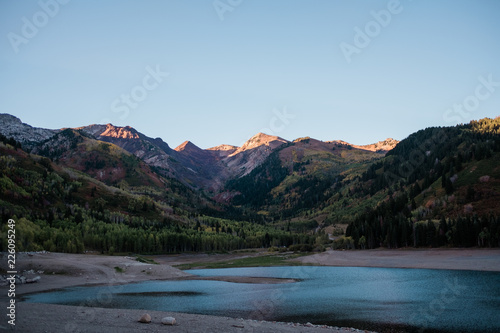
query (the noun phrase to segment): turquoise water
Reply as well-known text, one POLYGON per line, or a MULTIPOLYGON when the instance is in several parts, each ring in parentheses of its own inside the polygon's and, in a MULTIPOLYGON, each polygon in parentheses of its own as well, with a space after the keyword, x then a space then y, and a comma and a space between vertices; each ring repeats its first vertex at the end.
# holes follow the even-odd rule
POLYGON ((494 272, 378 268, 301 266, 297 267, 267 267, 194 270, 188 272, 201 276, 243 276, 293 278, 298 279, 297 283, 277 284, 249 284, 199 280, 179 281, 151 281, 119 286, 80 287, 45 293, 31 295, 26 298, 26 302, 35 302, 121 308, 136 308, 238 317, 266 320, 305 322, 379 330, 391 328, 414 332, 500 332, 500 273, 494 272))

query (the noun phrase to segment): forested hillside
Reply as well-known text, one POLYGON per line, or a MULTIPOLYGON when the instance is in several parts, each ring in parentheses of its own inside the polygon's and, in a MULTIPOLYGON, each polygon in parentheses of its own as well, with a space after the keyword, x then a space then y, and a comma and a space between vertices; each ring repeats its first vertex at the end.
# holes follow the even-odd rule
POLYGON ((326 149, 325 142, 320 147, 313 139, 305 138, 289 144, 274 152, 266 162, 247 176, 227 183, 227 189, 235 192, 233 203, 248 209, 253 209, 269 219, 281 221, 309 221, 310 225, 325 228, 333 224, 337 233, 347 225, 346 235, 337 240, 335 246, 349 248, 454 246, 500 246, 500 118, 476 121, 453 127, 436 127, 418 131, 399 143, 384 156, 364 151, 340 144, 326 149))
MULTIPOLYGON (((354 146, 341 141, 322 142, 311 138, 302 138, 288 143, 260 133, 258 138, 266 138, 259 151, 247 149, 264 160, 253 164, 244 159, 254 155, 249 153, 238 157, 238 165, 251 165, 251 170, 243 176, 233 176, 218 193, 187 185, 181 180, 167 176, 167 172, 113 143, 99 140, 88 131, 77 129, 67 129, 51 132, 38 145, 31 140, 29 153, 17 140, 0 135, 0 199, 2 219, 15 218, 19 251, 38 250, 81 252, 88 250, 106 252, 166 253, 188 251, 219 251, 272 246, 320 250, 331 244, 334 248, 419 247, 491 247, 500 245, 500 118, 479 120, 453 127, 437 127, 420 130, 398 143, 393 140, 366 146, 354 146), (387 152, 376 147, 391 147, 395 147, 387 152), (332 241, 328 236, 339 236, 332 241)), ((199 152, 195 160, 205 161, 204 155, 218 156, 187 145, 178 149, 189 158, 190 151, 199 152)), ((0 245, 6 249, 6 224, 2 224, 0 245)), ((128 144, 122 135, 119 139, 125 148, 128 144)), ((106 129, 124 130, 107 124, 106 129)), ((144 141, 134 143, 143 148, 144 141)), ((170 163, 181 163, 168 157, 170 163)))
POLYGON ((382 246, 393 248, 405 246, 500 246, 500 118, 473 121, 469 124, 454 127, 440 128, 429 128, 413 134, 401 142, 382 160, 372 165, 361 177, 361 186, 356 189, 363 195, 372 195, 383 194, 382 200, 375 206, 364 210, 348 227, 346 236, 352 237, 351 246, 372 248, 382 246))
MULTIPOLYGON (((187 251, 223 251, 248 248, 307 244, 311 246, 318 242, 314 236, 277 226, 260 224, 208 216, 202 214, 224 215, 220 208, 201 193, 195 192, 174 179, 165 178, 153 172, 142 161, 113 144, 97 142, 71 130, 59 133, 53 140, 40 146, 41 152, 54 159, 26 153, 15 140, 0 137, 0 201, 2 209, 2 220, 16 219, 16 244, 18 251, 42 250, 80 253, 86 250, 105 252, 165 253, 187 251), (67 149, 51 149, 60 146, 53 142, 65 138, 62 142, 69 142, 67 149)), ((2 224, 0 239, 2 249, 7 247, 6 239, 7 224, 2 224)))
POLYGON ((309 138, 302 138, 281 147, 270 155, 266 162, 255 169, 248 175, 228 182, 225 188, 236 193, 232 203, 239 206, 257 211, 262 215, 274 219, 290 219, 296 217, 306 217, 312 212, 325 207, 327 199, 339 190, 343 179, 349 180, 360 174, 372 163, 382 158, 384 154, 354 147, 350 145, 337 142, 323 142, 309 138))

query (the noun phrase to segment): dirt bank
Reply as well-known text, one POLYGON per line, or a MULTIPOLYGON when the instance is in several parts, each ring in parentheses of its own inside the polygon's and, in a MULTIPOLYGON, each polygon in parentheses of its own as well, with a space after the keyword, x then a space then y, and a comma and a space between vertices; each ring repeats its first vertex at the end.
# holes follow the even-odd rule
POLYGON ((330 250, 325 252, 308 256, 296 258, 291 260, 300 262, 304 264, 332 266, 384 267, 393 268, 417 268, 438 269, 461 270, 496 271, 500 271, 500 249, 426 249, 422 250, 410 249, 393 250, 381 249, 374 250, 344 251, 334 251, 330 250))

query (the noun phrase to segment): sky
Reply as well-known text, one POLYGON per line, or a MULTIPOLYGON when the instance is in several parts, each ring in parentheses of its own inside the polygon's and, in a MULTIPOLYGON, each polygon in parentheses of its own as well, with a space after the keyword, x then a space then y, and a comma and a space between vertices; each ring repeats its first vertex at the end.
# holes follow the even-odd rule
POLYGON ((239 146, 256 133, 263 132, 290 140, 306 136, 325 141, 339 139, 355 144, 369 144, 390 137, 401 140, 417 130, 432 126, 450 126, 486 117, 494 118, 500 114, 500 1, 494 0, 271 0, 135 0, 52 0, 26 1, 0 0, 0 113, 11 113, 32 126, 48 128, 78 127, 92 124, 111 123, 118 126, 130 126, 151 137, 160 137, 173 148, 187 139, 204 149, 224 143, 239 146))

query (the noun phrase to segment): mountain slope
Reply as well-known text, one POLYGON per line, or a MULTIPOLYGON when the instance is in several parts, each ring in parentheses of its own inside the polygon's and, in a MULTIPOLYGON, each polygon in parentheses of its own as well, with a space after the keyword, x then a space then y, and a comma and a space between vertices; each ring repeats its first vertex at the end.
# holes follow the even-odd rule
MULTIPOLYGON (((91 125, 75 128, 76 131, 87 137, 100 141, 114 144, 139 158, 163 176, 174 178, 195 189, 202 189, 214 193, 220 190, 227 180, 245 175, 264 162, 270 153, 287 141, 281 138, 260 133, 252 137, 240 147, 224 145, 204 150, 187 141, 175 149, 171 149, 161 138, 151 138, 128 126, 123 127, 108 124, 104 125, 91 125)), ((65 136, 60 136, 54 141, 48 141, 59 133, 69 129, 53 130, 35 128, 23 123, 16 117, 6 114, 0 114, 0 124, 3 124, 0 133, 19 142, 28 149, 32 149, 46 156, 51 157, 75 147, 72 139, 65 136), (43 144, 43 148, 37 147, 43 144), (66 138, 67 142, 63 142, 66 138)))
POLYGON ((280 138, 260 133, 249 139, 241 148, 225 145, 205 150, 198 147, 188 140, 175 149, 171 148, 159 138, 155 139, 150 138, 130 127, 119 127, 108 124, 106 125, 91 125, 78 129, 94 136, 96 139, 115 144, 140 158, 148 164, 164 171, 165 175, 175 178, 194 188, 199 188, 217 192, 229 178, 241 176, 248 173, 265 160, 270 153, 286 141, 280 138))
POLYGON ((121 182, 136 186, 163 186, 162 182, 157 174, 153 172, 145 163, 122 148, 113 144, 97 140, 87 136, 82 132, 71 129, 65 129, 43 142, 33 149, 33 153, 49 157, 55 160, 61 165, 75 169, 86 173, 96 179, 110 185, 116 185, 121 182))
POLYGON ((302 138, 281 146, 272 153, 268 159, 245 176, 229 181, 226 188, 233 193, 234 199, 233 203, 237 205, 243 205, 274 217, 290 217, 298 214, 303 210, 315 208, 322 202, 337 185, 340 180, 347 177, 351 178, 356 174, 360 174, 373 162, 383 157, 384 153, 354 148, 350 144, 330 141, 324 142, 310 138, 302 138))
POLYGON ((342 140, 327 141, 327 143, 336 143, 338 144, 350 146, 354 148, 372 151, 373 152, 386 153, 394 148, 394 147, 400 142, 396 140, 391 138, 387 138, 386 140, 380 141, 376 143, 365 145, 353 145, 342 140))
POLYGON ((221 170, 216 160, 211 154, 204 151, 187 141, 182 145, 173 150, 162 139, 158 138, 154 139, 147 136, 130 127, 121 127, 108 124, 106 125, 92 125, 80 128, 84 132, 92 135, 98 140, 109 142, 121 147, 130 153, 136 156, 165 176, 176 178, 186 185, 195 188, 210 188, 213 184, 218 182, 214 178, 221 170))
MULTIPOLYGON (((0 136, 0 201, 2 220, 12 219, 16 220, 16 250, 21 251, 37 251, 44 250, 61 252, 82 253, 87 250, 110 253, 171 253, 187 251, 225 251, 250 248, 293 245, 299 239, 310 247, 316 237, 307 234, 286 232, 274 226, 217 218, 218 209, 209 200, 172 179, 159 179, 164 186, 158 184, 149 177, 158 177, 146 173, 147 166, 136 157, 116 145, 96 140, 74 130, 66 129, 46 141, 42 148, 53 155, 54 162, 48 158, 25 152, 14 140, 0 136), (121 182, 116 186, 105 184, 116 180, 104 177, 102 182, 94 171, 102 171, 108 164, 117 163, 114 167, 119 168, 126 159, 135 160, 135 167, 125 170, 124 179, 134 178, 152 182, 126 185, 121 182), (92 156, 98 156, 97 165, 88 165, 80 172, 82 161, 92 161, 92 156), (70 142, 70 151, 57 150, 65 142, 70 142), (216 215, 204 215, 211 212, 216 215)), ((7 248, 7 222, 0 226, 0 247, 4 252, 7 248)))
POLYGON ((227 180, 240 177, 247 174, 262 163, 276 149, 287 141, 280 138, 259 133, 248 140, 241 147, 237 147, 228 145, 222 145, 204 150, 198 147, 188 140, 175 148, 175 158, 190 172, 181 174, 186 179, 190 179, 190 183, 200 188, 205 189, 213 193, 218 192, 223 186, 227 180))
POLYGON ((160 168, 166 171, 166 175, 171 175, 172 171, 170 165, 170 157, 173 151, 168 145, 159 138, 153 139, 142 134, 130 126, 124 127, 115 126, 111 124, 106 125, 93 125, 77 128, 79 130, 92 136, 97 140, 112 143, 124 149, 141 159, 149 165, 160 168))
POLYGON ((239 147, 230 145, 223 144, 215 147, 209 148, 206 150, 209 151, 213 153, 219 159, 227 157, 236 151, 239 147))
POLYGON ((9 114, 0 114, 0 130, 3 135, 8 138, 12 138, 26 147, 32 147, 36 145, 36 144, 49 138, 58 132, 60 130, 53 130, 40 128, 36 128, 24 123, 18 118, 9 114))
MULTIPOLYGON (((83 248, 128 251, 161 252, 235 249, 246 247, 287 246, 304 243, 309 248, 326 244, 329 238, 322 231, 338 234, 347 233, 333 242, 335 248, 361 248, 415 246, 500 246, 500 157, 500 118, 484 119, 453 127, 437 127, 420 130, 398 143, 390 139, 372 145, 358 146, 337 140, 324 142, 306 137, 289 142, 280 138, 259 133, 240 147, 223 145, 203 150, 187 140, 174 150, 160 139, 151 139, 132 128, 109 125, 92 125, 76 129, 50 130, 33 130, 35 134, 15 131, 31 131, 32 127, 9 115, 0 115, 10 131, 3 131, 26 141, 30 154, 12 138, 0 134, 0 199, 3 217, 19 217, 20 249, 53 249, 77 253, 83 248), (205 196, 210 189, 216 202, 205 196)), ((5 237, 1 237, 0 245, 5 247, 5 237)))
POLYGON ((265 161, 265 160, 272 152, 288 142, 288 141, 276 136, 272 136, 262 133, 258 133, 245 142, 244 144, 226 158, 223 161, 229 170, 231 177, 237 178, 249 174, 254 169, 265 161))
POLYGON ((431 246, 449 245, 454 246, 500 246, 500 203, 500 117, 495 119, 485 119, 454 127, 430 128, 416 132, 404 140, 381 161, 372 165, 363 176, 357 186, 356 192, 361 197, 378 197, 378 201, 356 217, 347 230, 347 235, 352 237, 353 245, 370 247, 431 246))
POLYGON ((191 179, 191 184, 197 187, 213 191, 218 189, 220 186, 221 180, 226 174, 223 164, 220 163, 220 159, 211 151, 201 149, 189 141, 186 141, 174 149, 176 153, 176 159, 187 169, 189 174, 182 174, 187 179, 191 179))

